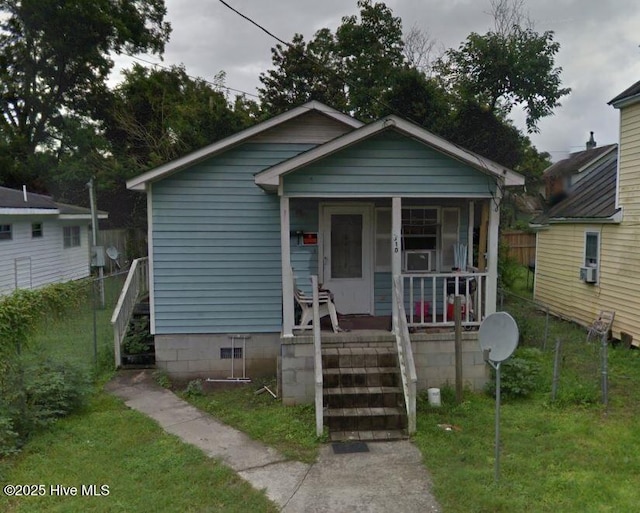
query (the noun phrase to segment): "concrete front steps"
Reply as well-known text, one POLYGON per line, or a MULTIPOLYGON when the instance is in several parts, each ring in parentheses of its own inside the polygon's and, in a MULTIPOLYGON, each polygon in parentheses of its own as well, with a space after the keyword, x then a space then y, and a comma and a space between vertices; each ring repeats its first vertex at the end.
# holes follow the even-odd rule
POLYGON ((324 423, 329 429, 331 441, 373 440, 394 440, 407 438, 407 419, 397 354, 394 347, 322 347, 324 423))

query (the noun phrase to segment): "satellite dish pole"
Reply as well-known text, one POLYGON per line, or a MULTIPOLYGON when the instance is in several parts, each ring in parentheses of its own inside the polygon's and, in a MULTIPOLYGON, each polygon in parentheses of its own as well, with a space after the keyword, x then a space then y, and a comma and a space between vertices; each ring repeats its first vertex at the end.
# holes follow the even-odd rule
POLYGON ((101 247, 98 247, 98 216, 96 206, 95 190, 93 176, 86 185, 89 188, 90 204, 92 223, 92 265, 98 267, 99 281, 100 304, 101 308, 105 307, 104 274, 104 255, 101 247))
POLYGON ((500 415, 501 395, 500 366, 502 362, 510 357, 518 345, 519 331, 516 323, 512 316, 505 312, 496 312, 486 317, 479 328, 478 338, 485 360, 496 372, 496 395, 495 418, 495 481, 498 482, 500 469, 500 415))

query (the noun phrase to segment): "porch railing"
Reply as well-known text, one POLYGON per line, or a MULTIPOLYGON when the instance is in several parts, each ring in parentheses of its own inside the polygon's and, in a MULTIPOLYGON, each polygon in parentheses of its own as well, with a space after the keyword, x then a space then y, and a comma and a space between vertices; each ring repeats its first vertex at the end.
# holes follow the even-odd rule
POLYGON ((116 367, 120 367, 121 363, 121 345, 125 335, 136 304, 140 296, 148 292, 149 288, 149 271, 148 256, 134 260, 129 270, 126 280, 111 318, 111 322, 114 332, 114 354, 116 367))
POLYGON ((397 317, 393 325, 397 327, 395 334, 404 395, 408 421, 408 434, 410 435, 416 432, 416 396, 417 376, 408 327, 406 319, 406 312, 404 306, 401 276, 396 275, 393 279, 393 296, 397 306, 397 317))
POLYGON ((454 326, 453 309, 453 296, 458 295, 463 295, 462 325, 466 327, 479 326, 485 314, 485 298, 488 273, 426 273, 424 274, 403 274, 404 296, 408 318, 408 327, 437 326, 454 326))
POLYGON ((323 376, 321 346, 320 314, 319 303, 318 278, 315 274, 311 278, 313 297, 313 302, 312 306, 313 310, 313 327, 314 349, 315 388, 315 405, 316 433, 319 438, 323 433, 323 376))

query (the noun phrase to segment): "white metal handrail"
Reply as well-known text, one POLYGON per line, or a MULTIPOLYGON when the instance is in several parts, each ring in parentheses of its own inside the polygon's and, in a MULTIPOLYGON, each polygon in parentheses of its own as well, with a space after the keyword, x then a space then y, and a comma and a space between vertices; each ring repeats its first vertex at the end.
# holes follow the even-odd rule
POLYGON ((315 388, 315 405, 316 433, 319 438, 323 433, 323 374, 322 365, 321 342, 320 317, 319 295, 318 286, 318 277, 312 274, 311 280, 313 295, 313 327, 314 349, 315 388))
POLYGON ((416 432, 416 399, 417 375, 413 355, 410 337, 408 329, 406 312, 404 306, 402 280, 401 276, 397 275, 393 277, 393 296, 397 306, 397 318, 395 318, 393 324, 396 328, 395 332, 403 389, 408 420, 408 434, 412 434, 416 432))
POLYGON ((452 295, 461 295, 465 298, 462 319, 462 323, 464 327, 479 326, 484 316, 485 309, 485 297, 488 280, 488 273, 457 273, 440 273, 402 274, 403 283, 406 287, 406 299, 409 305, 408 318, 408 325, 412 327, 454 325, 453 316, 448 313, 453 307, 448 307, 448 288, 451 284, 456 292, 452 295), (439 311, 441 315, 440 320, 438 316, 439 311))
POLYGON ((149 270, 148 257, 143 257, 133 261, 129 271, 110 321, 113 327, 114 333, 114 352, 116 368, 121 365, 121 345, 125 335, 135 306, 140 296, 148 292, 149 288, 149 270))

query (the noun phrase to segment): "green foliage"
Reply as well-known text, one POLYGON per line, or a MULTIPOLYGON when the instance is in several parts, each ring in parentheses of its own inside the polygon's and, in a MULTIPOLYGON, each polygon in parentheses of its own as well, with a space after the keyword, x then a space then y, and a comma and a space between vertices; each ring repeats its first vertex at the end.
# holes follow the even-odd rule
POLYGON ((16 513, 33 512, 55 512, 76 513, 95 512, 151 512, 174 513, 210 512, 223 513, 274 513, 279 510, 266 496, 264 492, 254 488, 219 460, 165 432, 156 421, 124 405, 123 401, 105 392, 96 392, 80 414, 70 416, 57 422, 52 428, 33 437, 17 457, 0 458, 0 480, 4 483, 45 483, 47 488, 53 483, 78 484, 108 484, 110 492, 108 496, 86 497, 51 495, 12 498, 0 493, 0 511, 16 513))
POLYGON ((6 370, 0 382, 0 397, 5 408, 0 413, 0 452, 8 453, 15 450, 31 436, 57 420, 80 408, 83 404, 90 390, 90 377, 87 370, 76 364, 58 362, 51 359, 29 359, 19 358, 6 370))
POLYGON ((198 379, 189 382, 184 392, 186 396, 191 398, 196 397, 202 396, 204 394, 202 380, 198 379))
POLYGON ((66 137, 81 128, 97 134, 100 127, 85 120, 100 121, 108 94, 106 83, 114 64, 111 56, 115 53, 162 53, 170 32, 170 25, 162 20, 167 12, 163 0, 124 0, 117 2, 106 0, 74 0, 62 2, 58 0, 11 0, 0 3, 0 95, 0 116, 5 122, 0 125, 0 155, 6 155, 12 165, 10 186, 28 183, 32 189, 41 188, 46 174, 34 177, 31 170, 39 155, 47 155, 56 161, 63 155, 77 152, 83 145, 78 137, 66 137))
MULTIPOLYGON (((541 376, 542 366, 542 355, 541 351, 535 348, 519 348, 510 358, 501 363, 501 396, 508 398, 518 398, 529 397, 533 393, 541 388, 542 384, 541 376)), ((490 395, 495 396, 496 390, 496 376, 495 371, 492 367, 491 378, 487 385, 486 390, 490 395)))
POLYGON ((38 290, 19 290, 0 299, 0 405, 0 452, 5 454, 14 450, 34 432, 48 425, 56 419, 76 409, 82 402, 88 388, 88 372, 75 364, 64 363, 30 351, 33 345, 31 337, 40 323, 47 317, 57 318, 80 304, 86 297, 86 281, 54 284, 38 290))
MULTIPOLYGON (((119 172, 129 177, 145 169, 161 164, 211 143, 240 130, 245 127, 244 118, 235 113, 218 87, 200 79, 190 77, 183 66, 150 69, 135 63, 132 68, 124 72, 124 80, 115 90, 106 125, 106 135, 110 142, 117 160, 123 169, 119 172)), ((224 72, 215 78, 216 84, 222 86, 224 82, 224 72)))
POLYGON ((163 388, 170 389, 172 385, 171 381, 166 371, 158 369, 153 372, 153 377, 156 383, 163 388))
POLYGON ((254 394, 264 385, 268 385, 273 392, 277 390, 275 379, 247 384, 214 385, 207 388, 206 394, 201 396, 188 396, 183 393, 183 397, 195 406, 211 414, 226 424, 241 430, 251 437, 275 448, 288 458, 310 463, 316 460, 319 444, 324 440, 316 438, 314 404, 290 406, 283 405, 281 400, 275 399, 268 393, 254 394))
POLYGON ((86 290, 86 281, 71 281, 65 283, 55 284, 36 290, 18 290, 7 296, 0 298, 0 355, 4 355, 4 363, 14 355, 20 352, 21 347, 27 344, 29 336, 43 317, 48 314, 59 315, 79 304, 84 298, 83 290, 86 290))
POLYGON ((9 412, 0 410, 0 456, 7 456, 16 452, 19 445, 20 438, 18 433, 15 430, 13 424, 13 420, 9 412))
POLYGON ((404 68, 402 23, 383 2, 373 2, 369 0, 358 0, 359 15, 345 16, 334 34, 327 28, 320 29, 308 44, 301 34, 294 35, 292 42, 287 46, 278 45, 272 49, 272 62, 275 68, 260 75, 260 80, 264 87, 259 90, 262 108, 266 115, 273 115, 313 99, 322 101, 340 110, 353 113, 357 118, 367 121, 388 113, 381 101, 387 94, 391 77, 404 68))
POLYGON ((523 105, 526 115, 527 128, 529 132, 537 132, 539 120, 552 114, 554 108, 559 106, 559 99, 570 92, 570 88, 562 88, 560 77, 562 69, 555 67, 555 57, 560 47, 559 43, 555 42, 553 32, 549 31, 540 34, 529 28, 524 28, 516 24, 505 32, 489 32, 484 35, 471 33, 459 48, 448 50, 436 66, 437 71, 451 90, 462 99, 472 99, 479 104, 488 106, 492 112, 504 117, 517 105, 523 105))
POLYGON ((510 288, 514 285, 520 274, 521 267, 515 258, 509 256, 509 245, 503 240, 499 240, 498 257, 498 288, 510 288))
POLYGON ((154 338, 150 333, 150 320, 146 317, 142 317, 131 321, 123 342, 123 349, 126 354, 133 355, 145 353, 149 352, 151 350, 154 338))
POLYGON ((29 427, 37 429, 43 428, 57 419, 65 416, 81 407, 90 389, 88 373, 77 366, 58 362, 47 359, 27 366, 24 371, 24 382, 25 402, 29 427))

